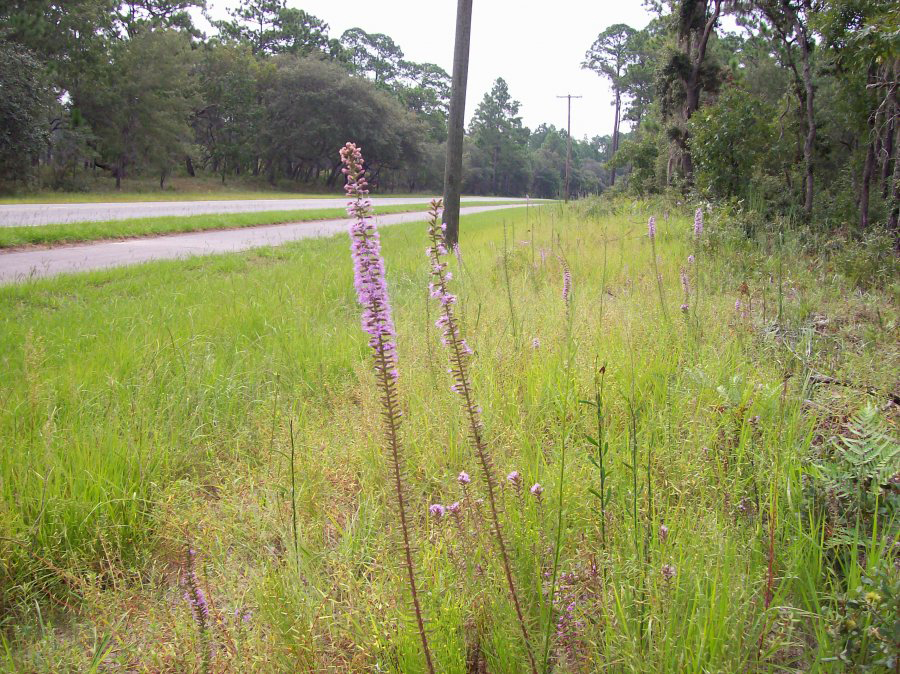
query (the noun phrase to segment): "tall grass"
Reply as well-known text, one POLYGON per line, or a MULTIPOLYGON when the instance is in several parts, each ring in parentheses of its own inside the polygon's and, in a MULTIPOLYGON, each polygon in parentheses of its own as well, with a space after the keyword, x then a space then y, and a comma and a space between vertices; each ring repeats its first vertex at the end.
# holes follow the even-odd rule
MULTIPOLYGON (((344 237, 214 258, 162 263, 0 288, 0 436, 6 449, 0 456, 0 611, 6 661, 25 671, 87 671, 99 651, 104 665, 162 671, 200 671, 205 651, 176 581, 186 539, 205 562, 205 584, 217 603, 211 619, 212 670, 421 671, 421 642, 406 600, 404 570, 396 561, 392 487, 380 448, 379 407, 365 336, 360 333, 344 237), (290 456, 291 418, 301 450, 290 456)), ((741 284, 776 295, 778 261, 743 245, 708 217, 703 254, 703 303, 695 308, 701 329, 663 319, 656 279, 662 277, 663 298, 678 298, 678 270, 694 246, 689 215, 674 215, 656 243, 657 276, 643 229, 650 206, 639 201, 619 211, 584 215, 574 206, 464 217, 462 253, 467 272, 458 294, 467 340, 476 347, 470 371, 496 468, 544 486, 542 501, 505 485, 497 494, 510 562, 529 628, 566 617, 549 641, 549 668, 555 671, 650 671, 841 670, 837 598, 856 591, 891 552, 882 527, 856 530, 853 555, 835 555, 835 541, 809 495, 818 482, 809 459, 866 393, 808 383, 792 350, 827 372, 884 391, 896 376, 898 310, 890 292, 852 293, 850 283, 784 245, 783 305, 779 331, 766 326, 759 301, 746 316, 733 310, 741 284), (553 254, 532 263, 532 243, 509 242, 504 255, 502 219, 522 225, 527 215, 536 250, 564 250, 578 298, 569 318, 560 305, 561 266, 553 254), (582 437, 597 434, 597 410, 571 401, 594 396, 596 363, 604 363, 603 420, 606 518, 598 514, 596 448, 582 437), (512 288, 521 340, 510 340, 507 288, 512 288), (558 534, 558 593, 568 604, 548 600, 558 534), (564 495, 562 529, 555 496, 564 495), (603 266, 606 246, 620 248, 603 266)), ((528 661, 516 613, 489 538, 478 539, 476 503, 465 534, 428 515, 428 504, 460 500, 456 477, 472 460, 459 398, 429 372, 422 224, 391 227, 382 233, 403 374, 397 385, 404 402, 409 523, 415 538, 429 644, 441 671, 519 672, 528 661)))

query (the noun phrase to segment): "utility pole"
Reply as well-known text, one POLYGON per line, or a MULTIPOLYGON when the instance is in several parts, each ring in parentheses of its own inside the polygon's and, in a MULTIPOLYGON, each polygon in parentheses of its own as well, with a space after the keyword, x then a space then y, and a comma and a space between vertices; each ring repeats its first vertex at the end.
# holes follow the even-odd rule
POLYGON ((464 118, 470 42, 472 8, 473 0, 458 0, 451 92, 448 126, 448 136, 443 195, 443 222, 445 226, 445 241, 452 246, 459 241, 459 220, 464 132, 464 118))
POLYGON ((582 96, 568 95, 557 96, 557 98, 565 98, 568 102, 567 144, 566 166, 565 183, 565 202, 568 203, 570 194, 569 195, 570 175, 571 149, 571 100, 574 98, 582 98, 582 96))

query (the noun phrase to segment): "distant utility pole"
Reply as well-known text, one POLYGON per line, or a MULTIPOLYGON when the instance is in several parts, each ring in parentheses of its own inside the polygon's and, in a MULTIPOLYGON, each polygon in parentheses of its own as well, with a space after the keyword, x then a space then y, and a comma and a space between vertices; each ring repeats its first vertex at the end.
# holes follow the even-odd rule
POLYGON ((472 0, 458 0, 451 92, 448 126, 448 138, 443 193, 444 201, 443 221, 446 226, 444 239, 451 245, 458 242, 459 234, 459 217, 462 174, 462 163, 464 132, 464 118, 471 28, 472 0))
POLYGON ((569 94, 566 95, 558 96, 556 98, 565 98, 568 102, 567 144, 566 166, 565 183, 565 202, 568 203, 570 194, 569 192, 570 178, 571 148, 571 101, 573 98, 577 99, 583 97, 569 94))

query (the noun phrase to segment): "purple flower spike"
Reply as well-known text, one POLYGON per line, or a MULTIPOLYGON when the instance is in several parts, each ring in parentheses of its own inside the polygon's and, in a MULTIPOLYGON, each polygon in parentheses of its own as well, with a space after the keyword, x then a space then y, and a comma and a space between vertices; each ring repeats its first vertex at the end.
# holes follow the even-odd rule
POLYGON ((655 239, 656 231, 656 224, 655 217, 651 216, 648 221, 648 236, 651 240, 655 239))
POLYGON ((515 486, 521 485, 521 477, 519 472, 514 470, 507 475, 507 480, 515 486))
POLYGON ((704 227, 703 222, 703 212, 701 208, 698 208, 695 213, 694 228, 694 235, 698 238, 702 235, 704 227))
POLYGON ((461 509, 461 504, 457 501, 448 506, 448 508, 449 512, 455 515, 459 513, 461 509))
POLYGON ((532 342, 532 348, 537 351, 540 347, 540 342, 539 338, 535 337, 532 342))
POLYGON ((446 509, 442 504, 434 504, 430 506, 429 510, 432 516, 436 518, 440 518, 444 516, 446 509))
MULTIPOLYGON (((381 255, 380 237, 372 216, 372 208, 360 148, 349 142, 339 151, 347 181, 345 190, 350 200, 347 211, 353 218, 349 230, 354 271, 354 282, 362 312, 362 329, 370 335, 369 343, 374 357, 376 378, 380 392, 387 453, 393 470, 397 504, 410 592, 426 663, 426 672, 435 673, 417 590, 404 493, 402 444, 398 433, 402 414, 397 392, 396 337, 387 288, 384 260, 381 255)), ((443 506, 435 505, 440 508, 443 515, 443 506)))
POLYGON ((659 528, 659 539, 661 543, 665 543, 667 539, 669 531, 668 527, 663 523, 659 528))
POLYGON ((459 484, 464 486, 470 483, 471 479, 468 473, 464 471, 461 471, 458 476, 457 480, 459 484))
POLYGON ((543 488, 540 483, 536 483, 530 488, 530 493, 537 498, 539 501, 543 492, 543 488))
POLYGON ((688 260, 689 264, 693 264, 695 262, 695 258, 693 254, 692 254, 688 256, 688 260))
POLYGON ((397 379, 395 338, 396 334, 392 317, 385 276, 385 266, 381 255, 379 234, 374 224, 371 203, 367 198, 368 193, 367 184, 362 166, 363 161, 360 149, 348 142, 339 152, 347 170, 347 183, 344 189, 352 199, 347 212, 356 219, 350 226, 351 249, 354 265, 354 281, 359 303, 362 307, 362 329, 371 336, 369 344, 376 352, 376 372, 392 379, 397 379))
POLYGON ((661 567, 661 572, 663 579, 667 582, 671 581, 676 575, 676 569, 672 564, 666 564, 661 567))

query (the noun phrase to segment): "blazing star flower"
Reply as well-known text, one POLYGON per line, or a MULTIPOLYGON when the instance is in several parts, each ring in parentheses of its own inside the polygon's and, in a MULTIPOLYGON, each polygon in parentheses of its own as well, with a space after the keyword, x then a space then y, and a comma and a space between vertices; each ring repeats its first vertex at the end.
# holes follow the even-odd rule
POLYGON ((694 228, 694 235, 698 238, 702 235, 703 231, 703 213, 702 208, 697 208, 695 213, 694 228))
POLYGON ((539 501, 543 492, 543 488, 540 483, 535 483, 530 489, 530 493, 537 498, 539 501))
POLYGON ((447 507, 450 513, 454 514, 454 515, 459 513, 461 509, 461 505, 458 501, 451 504, 447 507))
POLYGON ((668 527, 664 524, 661 524, 659 528, 659 539, 661 543, 665 543, 667 539, 669 531, 668 527))
POLYGON ((192 614, 200 630, 205 631, 209 624, 209 608, 207 600, 196 573, 196 551, 192 548, 188 548, 187 565, 185 581, 187 586, 187 590, 184 595, 190 606, 192 614))
POLYGON ((355 218, 350 227, 351 248, 354 265, 354 281, 359 302, 362 307, 362 329, 371 336, 369 343, 376 353, 376 369, 392 379, 397 379, 395 333, 387 290, 384 261, 381 256, 379 234, 374 225, 371 202, 368 198, 368 186, 362 167, 363 160, 360 149, 350 142, 339 151, 346 169, 347 183, 345 187, 348 196, 352 197, 347 212, 355 218))
POLYGON ((676 575, 676 569, 673 565, 669 564, 662 565, 661 572, 663 578, 666 582, 671 581, 676 575))
POLYGON ((651 216, 648 221, 648 236, 651 240, 655 239, 656 231, 656 224, 655 217, 651 216))
POLYGON ((740 300, 739 299, 735 301, 735 311, 740 312, 742 307, 740 300))
POLYGON ((532 342, 532 348, 537 351, 540 347, 540 342, 539 338, 535 337, 532 342))
POLYGON ((683 267, 680 271, 680 278, 683 289, 685 296, 690 296, 690 285, 688 276, 686 271, 683 267))
POLYGON ((689 310, 689 305, 686 303, 682 303, 680 308, 682 312, 687 313, 689 310))
POLYGON ((507 480, 516 487, 521 483, 521 477, 518 471, 514 470, 507 475, 507 480))
POLYGON ((434 504, 430 506, 429 510, 432 516, 439 518, 443 517, 446 511, 445 507, 441 504, 434 504))
POLYGON ((695 262, 695 258, 693 254, 689 255, 688 258, 687 257, 689 264, 693 264, 695 262))
POLYGON ((562 298, 567 306, 569 305, 572 279, 570 270, 568 264, 561 257, 561 261, 563 265, 563 283, 562 298))
POLYGON ((469 475, 466 471, 461 471, 458 476, 457 480, 459 484, 464 486, 469 484, 471 480, 469 475))

